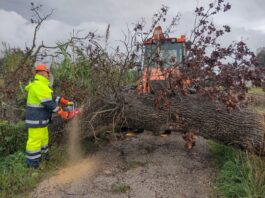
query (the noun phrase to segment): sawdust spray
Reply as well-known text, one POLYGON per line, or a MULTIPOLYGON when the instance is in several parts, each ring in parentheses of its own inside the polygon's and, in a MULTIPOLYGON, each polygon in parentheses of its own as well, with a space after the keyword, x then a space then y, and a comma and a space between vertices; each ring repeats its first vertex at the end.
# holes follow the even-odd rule
POLYGON ((73 163, 79 160, 83 157, 81 147, 80 130, 79 125, 80 121, 79 116, 77 116, 70 121, 68 126, 67 129, 68 140, 67 141, 67 149, 69 161, 69 163, 73 163))

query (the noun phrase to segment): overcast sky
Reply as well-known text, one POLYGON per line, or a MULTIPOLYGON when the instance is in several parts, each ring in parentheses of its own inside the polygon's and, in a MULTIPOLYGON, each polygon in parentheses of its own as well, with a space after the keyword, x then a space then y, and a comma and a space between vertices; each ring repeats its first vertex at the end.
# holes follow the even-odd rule
MULTIPOLYGON (((126 30, 127 25, 130 25, 145 17, 147 22, 150 22, 154 13, 164 5, 169 6, 168 19, 176 15, 180 11, 182 18, 178 28, 178 35, 184 34, 188 35, 194 21, 194 16, 193 12, 198 2, 209 2, 212 0, 131 0, 34 0, 0 0, 0 41, 7 43, 12 47, 20 47, 24 49, 26 45, 30 45, 32 39, 34 28, 29 21, 32 14, 30 11, 30 2, 43 5, 43 12, 48 12, 52 9, 55 9, 53 14, 43 25, 40 30, 38 37, 38 41, 43 41, 47 45, 52 45, 58 41, 65 41, 73 30, 86 32, 95 30, 103 35, 109 23, 111 26, 111 31, 110 36, 112 45, 115 45, 116 40, 122 39, 122 30, 126 30)), ((214 21, 219 25, 230 25, 233 32, 228 35, 223 42, 225 45, 233 40, 245 40, 251 49, 255 52, 257 48, 265 46, 265 0, 228 0, 232 5, 232 9, 224 14, 215 17, 214 21)), ((1 44, 0 49, 4 49, 1 44)))

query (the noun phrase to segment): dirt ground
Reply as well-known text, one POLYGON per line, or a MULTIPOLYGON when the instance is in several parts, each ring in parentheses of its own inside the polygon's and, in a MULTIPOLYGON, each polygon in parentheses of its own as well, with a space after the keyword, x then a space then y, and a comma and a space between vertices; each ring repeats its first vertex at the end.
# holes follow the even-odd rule
POLYGON ((73 197, 88 198, 123 198, 127 197, 134 198, 203 198, 211 197, 212 182, 215 175, 215 171, 212 165, 212 161, 208 149, 206 142, 203 138, 199 138, 195 147, 189 153, 184 147, 185 142, 179 134, 173 134, 167 137, 154 136, 151 132, 145 132, 135 137, 131 137, 113 144, 106 145, 93 154, 75 164, 60 170, 48 179, 43 181, 31 194, 30 197, 35 198, 69 198, 73 197))

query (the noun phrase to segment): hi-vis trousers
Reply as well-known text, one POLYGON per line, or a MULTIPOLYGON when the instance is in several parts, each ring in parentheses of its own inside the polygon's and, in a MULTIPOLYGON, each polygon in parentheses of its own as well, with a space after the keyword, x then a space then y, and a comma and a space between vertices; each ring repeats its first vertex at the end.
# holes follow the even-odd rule
POLYGON ((48 134, 48 127, 45 127, 41 128, 28 128, 28 138, 26 146, 26 160, 28 165, 33 167, 36 168, 38 167, 41 159, 42 154, 43 156, 47 155, 48 149, 48 139, 49 141, 48 134))

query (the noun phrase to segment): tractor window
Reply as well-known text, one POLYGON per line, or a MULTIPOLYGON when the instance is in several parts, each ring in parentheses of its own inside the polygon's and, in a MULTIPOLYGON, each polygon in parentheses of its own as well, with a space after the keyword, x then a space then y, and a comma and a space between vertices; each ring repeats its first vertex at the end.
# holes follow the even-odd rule
POLYGON ((177 43, 165 42, 159 45, 161 46, 159 48, 158 45, 154 44, 145 46, 145 50, 144 63, 145 66, 149 66, 153 67, 157 65, 156 64, 155 61, 159 54, 159 59, 161 60, 164 67, 169 67, 173 65, 173 64, 180 63, 184 60, 182 60, 183 54, 183 43, 177 43))
POLYGON ((144 62, 144 65, 150 67, 154 67, 155 65, 155 60, 158 55, 157 54, 158 48, 157 50, 158 46, 154 44, 150 45, 145 46, 144 62))
POLYGON ((163 61, 163 65, 166 67, 168 67, 177 63, 181 63, 182 61, 182 43, 163 43, 165 44, 161 45, 160 55, 160 59, 163 61))

